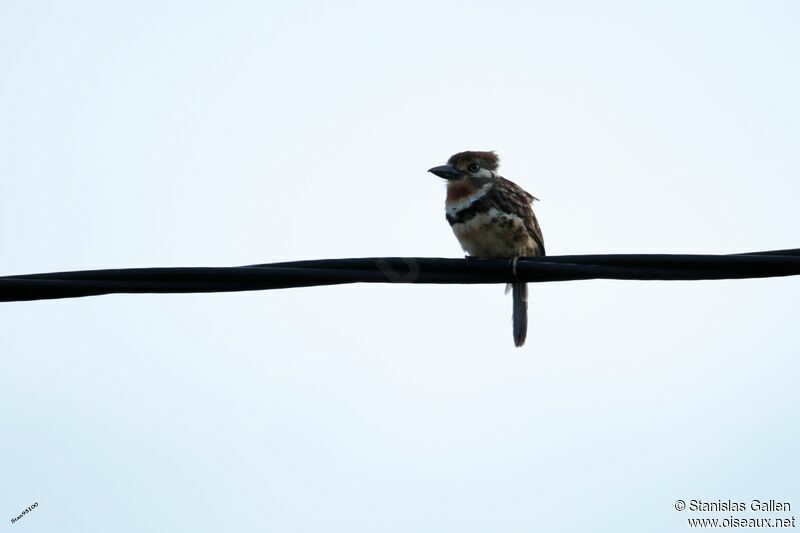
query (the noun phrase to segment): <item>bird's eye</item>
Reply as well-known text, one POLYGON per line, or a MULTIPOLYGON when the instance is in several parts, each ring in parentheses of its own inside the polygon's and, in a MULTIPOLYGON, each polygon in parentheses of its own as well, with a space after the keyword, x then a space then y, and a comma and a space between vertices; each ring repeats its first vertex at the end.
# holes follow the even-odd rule
POLYGON ((480 169, 479 165, 475 163, 473 163, 468 166, 468 171, 471 173, 475 173, 479 171, 480 169))

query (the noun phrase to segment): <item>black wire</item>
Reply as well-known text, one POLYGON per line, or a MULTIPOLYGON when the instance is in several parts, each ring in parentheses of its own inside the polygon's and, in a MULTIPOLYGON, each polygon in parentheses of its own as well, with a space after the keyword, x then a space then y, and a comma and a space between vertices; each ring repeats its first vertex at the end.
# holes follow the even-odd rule
POLYGON ((354 283, 486 284, 517 281, 538 282, 598 279, 641 280, 709 280, 755 278, 800 275, 800 249, 793 249, 730 255, 615 254, 611 255, 569 255, 523 258, 518 261, 515 278, 508 260, 493 260, 396 257, 310 260, 235 267, 133 268, 50 273, 0 277, 0 302, 66 298, 117 293, 181 293, 246 291, 354 283))

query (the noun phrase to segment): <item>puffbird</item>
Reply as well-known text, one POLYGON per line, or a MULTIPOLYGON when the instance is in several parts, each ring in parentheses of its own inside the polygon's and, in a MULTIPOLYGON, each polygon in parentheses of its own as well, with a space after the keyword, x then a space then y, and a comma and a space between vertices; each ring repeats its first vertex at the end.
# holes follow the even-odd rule
MULTIPOLYGON (((541 229, 532 208, 532 202, 538 199, 513 182, 498 175, 499 158, 493 151, 465 151, 452 155, 446 164, 429 169, 431 173, 448 181, 445 205, 446 218, 461 246, 470 256, 480 259, 510 259, 515 276, 518 257, 546 255, 541 229)), ((512 282, 511 287, 513 302, 513 335, 515 346, 519 347, 524 344, 527 334, 527 303, 528 295, 526 283, 512 282)))

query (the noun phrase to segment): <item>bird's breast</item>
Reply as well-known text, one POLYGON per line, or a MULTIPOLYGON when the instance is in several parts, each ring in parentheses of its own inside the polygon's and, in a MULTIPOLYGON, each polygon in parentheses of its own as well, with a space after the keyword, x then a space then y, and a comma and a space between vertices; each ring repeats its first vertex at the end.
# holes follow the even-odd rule
POLYGON ((505 213, 492 208, 484 212, 478 212, 468 219, 461 222, 451 223, 452 230, 464 250, 471 256, 488 259, 495 258, 509 258, 534 255, 538 255, 538 249, 536 244, 525 227, 524 221, 519 216, 512 213, 505 213))

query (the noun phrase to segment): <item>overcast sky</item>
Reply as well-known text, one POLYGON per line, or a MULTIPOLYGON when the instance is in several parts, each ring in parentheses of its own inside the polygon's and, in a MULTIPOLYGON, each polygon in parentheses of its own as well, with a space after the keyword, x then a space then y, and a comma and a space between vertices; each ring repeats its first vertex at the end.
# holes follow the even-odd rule
MULTIPOLYGON (((383 256, 461 257, 462 253, 443 216, 444 185, 426 170, 464 149, 498 150, 502 172, 542 200, 535 206, 550 254, 611 253, 727 253, 800 247, 800 68, 800 10, 794 2, 359 2, 77 2, 7 1, 0 4, 0 275, 82 269, 169 266, 227 266, 311 258, 383 256)), ((0 304, 0 515, 9 530, 53 532, 233 531, 356 532, 684 531, 687 517, 729 516, 674 511, 675 500, 787 500, 800 515, 799 466, 800 278, 708 282, 583 281, 532 286, 528 344, 515 350, 511 334, 511 301, 500 286, 359 285, 232 294, 107 296, 69 300, 0 304), (36 501, 40 505, 12 526, 10 520, 36 501)))

